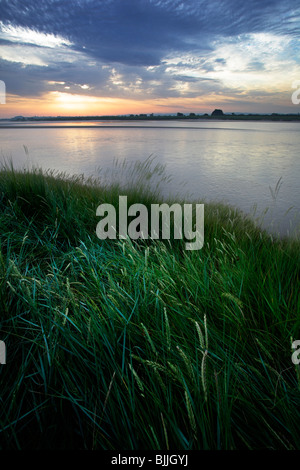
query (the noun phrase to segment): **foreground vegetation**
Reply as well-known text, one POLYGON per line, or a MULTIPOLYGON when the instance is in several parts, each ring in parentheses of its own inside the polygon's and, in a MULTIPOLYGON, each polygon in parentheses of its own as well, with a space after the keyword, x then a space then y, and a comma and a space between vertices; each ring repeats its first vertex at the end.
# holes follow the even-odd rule
MULTIPOLYGON (((291 341, 300 339, 299 270, 300 253, 298 240, 274 240, 236 210, 219 204, 205 204, 205 243, 201 251, 184 251, 184 241, 101 241, 96 236, 96 207, 103 202, 117 203, 121 189, 118 183, 110 184, 36 170, 18 172, 6 166, 0 173, 0 299, 1 305, 0 338, 7 346, 7 365, 0 365, 0 449, 106 449, 110 450, 151 449, 157 450, 218 449, 300 449, 300 368, 291 361, 291 341)), ((158 195, 145 184, 153 174, 147 163, 134 169, 137 176, 134 186, 126 190, 129 204, 137 202, 147 205, 157 201, 158 195)))

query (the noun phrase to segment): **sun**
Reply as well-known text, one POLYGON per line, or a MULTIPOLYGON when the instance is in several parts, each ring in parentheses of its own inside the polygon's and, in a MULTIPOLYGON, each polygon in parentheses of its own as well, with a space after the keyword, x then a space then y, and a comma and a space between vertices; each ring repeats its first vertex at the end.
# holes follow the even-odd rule
POLYGON ((101 104, 101 100, 97 97, 87 96, 85 95, 75 94, 64 92, 52 91, 54 92, 50 92, 51 97, 56 106, 58 111, 60 110, 67 111, 73 111, 77 113, 81 111, 87 111, 91 109, 91 105, 95 105, 99 106, 101 104))

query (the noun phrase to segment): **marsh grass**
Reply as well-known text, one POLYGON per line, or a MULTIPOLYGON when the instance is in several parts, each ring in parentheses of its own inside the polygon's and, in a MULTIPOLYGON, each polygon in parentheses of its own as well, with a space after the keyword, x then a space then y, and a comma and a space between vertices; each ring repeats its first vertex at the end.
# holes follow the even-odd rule
POLYGON ((96 237, 96 207, 105 201, 117 205, 120 191, 126 191, 129 204, 137 202, 147 205, 160 202, 160 195, 145 184, 151 176, 163 176, 162 168, 135 167, 136 185, 121 187, 119 182, 92 180, 37 169, 18 171, 5 165, 0 172, 0 303, 1 307, 0 334, 7 347, 7 364, 0 366, 0 449, 152 449, 156 450, 219 449, 300 449, 300 393, 299 370, 291 361, 291 340, 299 338, 299 241, 273 238, 235 209, 219 204, 205 204, 205 243, 201 251, 184 251, 184 241, 100 240, 96 237))

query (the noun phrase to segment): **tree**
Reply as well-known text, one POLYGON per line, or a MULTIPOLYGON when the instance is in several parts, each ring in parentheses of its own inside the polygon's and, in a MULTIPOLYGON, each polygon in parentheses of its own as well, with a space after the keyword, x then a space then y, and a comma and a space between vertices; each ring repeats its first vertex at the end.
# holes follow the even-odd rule
POLYGON ((220 109, 216 109, 212 112, 211 116, 223 116, 224 114, 222 110, 220 109))

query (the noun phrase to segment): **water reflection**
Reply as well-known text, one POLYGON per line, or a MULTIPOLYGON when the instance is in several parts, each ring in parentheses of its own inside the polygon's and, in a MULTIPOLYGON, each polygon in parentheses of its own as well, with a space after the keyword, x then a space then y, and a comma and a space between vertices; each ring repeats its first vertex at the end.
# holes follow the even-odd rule
POLYGON ((162 188, 165 195, 188 192, 193 199, 220 200, 237 206, 249 214, 256 208, 256 214, 262 214, 267 207, 264 225, 269 227, 273 220, 273 230, 286 233, 295 217, 300 221, 300 206, 299 189, 300 171, 299 146, 300 142, 299 123, 259 122, 213 122, 209 121, 193 122, 180 121, 158 122, 117 122, 89 123, 90 127, 83 127, 79 122, 77 127, 71 128, 66 127, 68 123, 64 123, 58 128, 51 126, 47 128, 22 128, 0 129, 0 145, 3 156, 12 158, 15 166, 34 165, 74 174, 83 173, 88 176, 97 176, 100 166, 104 171, 112 167, 114 159, 132 162, 139 160, 143 161, 151 155, 156 156, 158 162, 166 165, 166 171, 172 175, 172 183, 162 188), (281 183, 279 192, 274 200, 272 192, 280 178, 281 183), (24 144, 28 149, 28 156, 24 150, 24 144))

